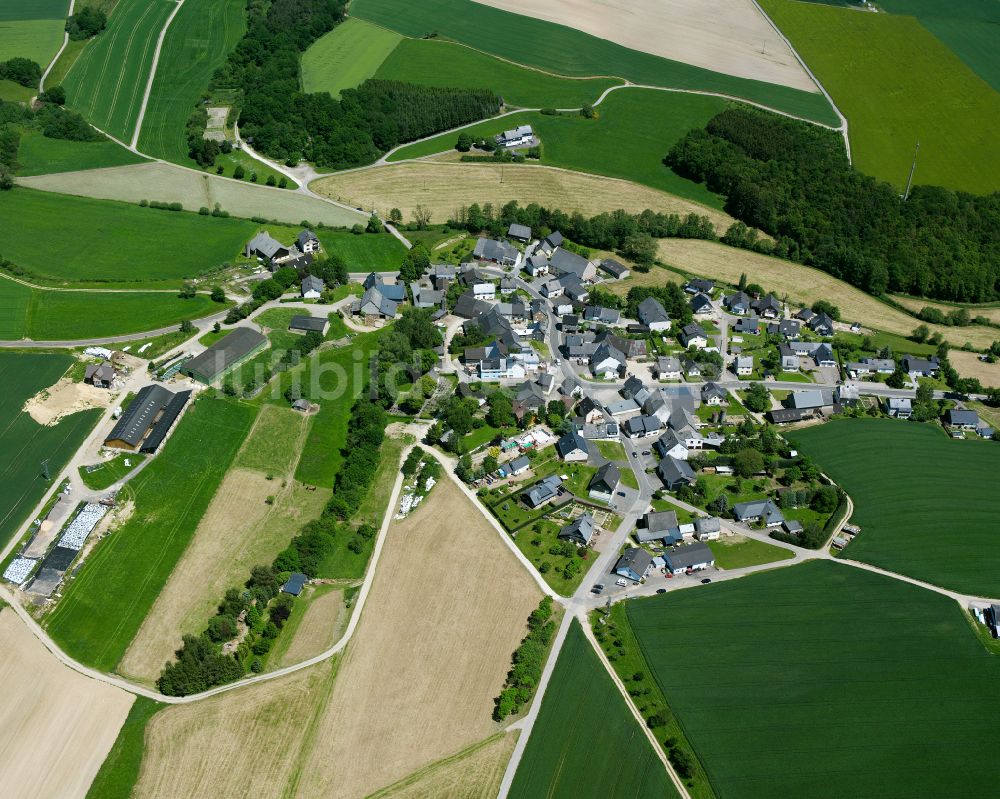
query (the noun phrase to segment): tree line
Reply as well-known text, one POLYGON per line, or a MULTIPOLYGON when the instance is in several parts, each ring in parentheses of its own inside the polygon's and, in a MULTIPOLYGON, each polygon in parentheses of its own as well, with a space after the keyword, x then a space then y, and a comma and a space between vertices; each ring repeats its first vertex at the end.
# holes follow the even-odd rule
POLYGON ((664 161, 668 167, 726 197, 725 210, 745 225, 727 230, 724 241, 814 266, 875 295, 890 291, 955 301, 978 302, 1000 299, 1000 193, 979 196, 932 186, 915 186, 905 202, 893 186, 861 173, 849 164, 838 132, 739 105, 712 117, 705 129, 692 130, 671 148, 664 161), (746 226, 758 228, 774 238, 774 243, 758 239, 746 226))
POLYGON ((301 90, 301 53, 344 19, 346 0, 275 0, 269 4, 248 3, 248 31, 213 78, 211 89, 236 89, 242 94, 239 121, 241 132, 259 151, 292 165, 303 158, 325 168, 340 169, 368 164, 396 145, 494 115, 500 108, 500 97, 488 89, 431 88, 397 81, 367 80, 358 88, 343 90, 338 100, 326 92, 306 93, 301 90))
POLYGON ((496 721, 502 721, 530 701, 540 680, 549 646, 557 628, 552 617, 552 597, 546 596, 541 601, 537 609, 530 614, 528 621, 528 633, 512 656, 512 667, 508 673, 504 687, 496 699, 493 717, 496 721))

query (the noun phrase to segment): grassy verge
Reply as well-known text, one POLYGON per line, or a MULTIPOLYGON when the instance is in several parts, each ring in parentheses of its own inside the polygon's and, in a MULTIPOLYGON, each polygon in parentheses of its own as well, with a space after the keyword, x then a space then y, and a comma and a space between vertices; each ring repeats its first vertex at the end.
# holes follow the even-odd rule
POLYGON ((129 799, 138 777, 144 750, 144 738, 146 726, 154 714, 165 705, 142 696, 137 696, 113 746, 86 795, 86 799, 129 799))

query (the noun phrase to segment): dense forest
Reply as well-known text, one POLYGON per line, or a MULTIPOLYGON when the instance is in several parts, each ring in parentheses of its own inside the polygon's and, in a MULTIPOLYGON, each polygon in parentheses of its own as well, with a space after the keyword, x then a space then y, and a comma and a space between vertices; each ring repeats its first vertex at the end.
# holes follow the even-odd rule
POLYGON ((323 168, 345 168, 368 164, 396 145, 490 116, 498 112, 501 98, 489 90, 433 88, 392 81, 367 80, 359 88, 342 91, 339 101, 326 93, 305 93, 301 91, 300 56, 313 42, 344 19, 345 0, 275 0, 270 3, 248 0, 248 32, 213 78, 212 89, 238 89, 243 96, 239 120, 241 133, 259 150, 276 159, 292 163, 304 158, 323 168))
MULTIPOLYGON (((915 186, 905 202, 892 186, 860 173, 849 165, 839 133, 747 107, 733 107, 712 118, 705 129, 691 130, 666 156, 666 165, 726 197, 725 210, 738 219, 773 236, 777 243, 752 242, 754 248, 815 266, 875 295, 890 291, 955 301, 978 302, 1000 299, 1000 192, 981 197, 931 186, 915 186)), ((729 243, 743 244, 736 235, 729 243)))

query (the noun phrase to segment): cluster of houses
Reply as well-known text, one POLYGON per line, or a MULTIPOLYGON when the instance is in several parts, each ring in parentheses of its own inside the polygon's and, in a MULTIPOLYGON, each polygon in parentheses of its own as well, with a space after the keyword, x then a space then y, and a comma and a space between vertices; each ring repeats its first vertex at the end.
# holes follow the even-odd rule
POLYGON ((119 375, 119 370, 124 367, 125 357, 123 352, 117 352, 101 347, 89 347, 84 351, 84 355, 98 360, 86 364, 84 372, 84 382, 97 388, 109 389, 113 388, 119 375))
POLYGON ((304 229, 296 237, 294 244, 286 245, 276 240, 266 231, 260 232, 247 243, 244 249, 244 256, 248 258, 255 257, 273 273, 281 268, 288 267, 302 270, 312 264, 315 255, 323 250, 317 236, 312 231, 304 229))

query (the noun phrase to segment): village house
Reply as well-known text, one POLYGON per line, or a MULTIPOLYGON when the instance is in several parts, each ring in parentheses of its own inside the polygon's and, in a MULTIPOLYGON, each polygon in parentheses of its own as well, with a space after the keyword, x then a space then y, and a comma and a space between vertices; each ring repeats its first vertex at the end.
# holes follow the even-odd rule
POLYGON ((833 336, 835 331, 834 321, 827 313, 821 312, 812 317, 808 323, 809 327, 818 335, 828 337, 833 336))
POLYGON ((589 457, 589 448, 585 439, 575 431, 569 431, 556 443, 556 448, 557 452, 562 459, 567 462, 585 462, 589 457))
POLYGON ((508 237, 525 243, 530 242, 532 235, 532 229, 528 226, 516 223, 512 223, 509 227, 507 233, 508 237))
POLYGON ((756 312, 758 316, 767 319, 776 319, 780 317, 782 313, 782 307, 780 301, 772 294, 767 294, 766 296, 751 303, 751 308, 756 312))
POLYGON ((550 475, 537 483, 522 495, 525 502, 531 508, 536 509, 558 497, 561 492, 561 478, 557 475, 550 475))
POLYGON ((711 550, 705 543, 697 542, 665 551, 663 556, 666 563, 666 570, 672 574, 677 575, 695 571, 701 571, 714 566, 715 560, 711 550))
POLYGON ((669 316, 661 303, 654 297, 647 297, 638 305, 637 310, 639 321, 651 331, 656 332, 665 331, 670 329, 671 323, 669 316))
POLYGON ((696 295, 700 293, 706 295, 710 295, 715 286, 714 281, 701 278, 695 278, 688 281, 685 285, 684 290, 688 293, 696 295))
POLYGON ((740 291, 728 296, 723 299, 723 305, 731 314, 741 316, 746 315, 749 311, 751 307, 751 301, 748 295, 744 291, 740 291))
POLYGON ((656 470, 667 491, 676 491, 685 485, 692 485, 696 480, 695 473, 685 460, 671 456, 663 458, 658 464, 656 470))
POLYGON ((521 125, 514 129, 506 130, 495 136, 495 140, 498 146, 507 149, 532 146, 535 142, 533 131, 531 125, 521 125))
POLYGON ((739 334, 749 334, 754 335, 758 333, 759 329, 759 319, 752 316, 750 317, 744 317, 736 320, 733 325, 733 332, 739 334))
POLYGON ((515 266, 519 263, 521 255, 517 248, 508 242, 484 238, 478 238, 474 247, 473 256, 478 260, 491 262, 506 266, 515 266))
POLYGON ((640 548, 629 548, 624 552, 615 565, 615 574, 637 583, 641 582, 647 575, 653 565, 652 555, 640 548))
POLYGON ((699 293, 692 297, 689 304, 693 314, 697 315, 710 314, 713 309, 710 297, 706 294, 699 293))
POLYGON ((734 505, 732 510, 734 519, 745 524, 752 524, 763 520, 765 527, 773 527, 780 526, 785 520, 780 510, 771 499, 765 500, 755 500, 734 505))
POLYGON ((301 282, 300 291, 302 299, 319 299, 325 289, 325 284, 323 280, 312 275, 307 275, 301 282))
POLYGON ((682 345, 688 348, 693 347, 701 349, 707 346, 708 342, 707 336, 705 330, 699 325, 692 322, 682 328, 678 336, 678 339, 682 345))
POLYGON ((736 375, 742 377, 750 376, 752 374, 754 367, 754 360, 752 356, 746 355, 738 355, 734 361, 734 367, 736 375))
POLYGON ((100 364, 89 364, 85 367, 84 382, 98 388, 110 388, 114 382, 115 376, 115 371, 111 363, 106 361, 100 364))
POLYGON ((715 406, 720 406, 728 404, 728 392, 718 384, 713 382, 708 382, 702 387, 701 394, 702 403, 706 405, 715 406))
POLYGON ((579 546, 585 546, 589 545, 594 533, 594 525, 592 516, 588 513, 583 513, 571 522, 561 528, 558 534, 558 538, 571 541, 579 546))
POLYGON ((621 474, 618 466, 611 461, 601 466, 591 479, 588 485, 588 496, 592 499, 602 502, 611 503, 621 481, 621 474))
POLYGON ((654 416, 640 415, 631 417, 622 423, 622 430, 627 437, 634 439, 646 438, 654 435, 661 429, 662 425, 661 420, 654 416))
POLYGON ((658 379, 662 381, 669 380, 680 380, 682 376, 681 373, 681 364, 678 358, 671 356, 657 358, 656 365, 656 374, 658 379))
POLYGON ((682 539, 679 532, 677 515, 675 511, 661 511, 659 512, 648 512, 639 519, 640 526, 636 529, 635 538, 640 543, 647 543, 660 542, 663 546, 679 543, 682 539))

